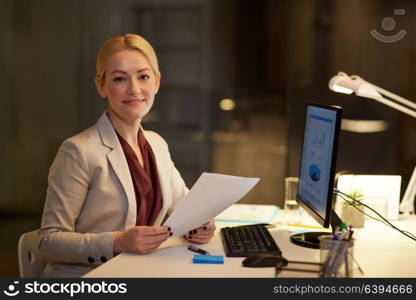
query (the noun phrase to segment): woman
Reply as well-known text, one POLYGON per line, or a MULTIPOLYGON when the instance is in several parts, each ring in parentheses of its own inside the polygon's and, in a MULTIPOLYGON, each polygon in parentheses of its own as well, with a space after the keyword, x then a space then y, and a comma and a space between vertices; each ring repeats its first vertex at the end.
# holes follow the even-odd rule
MULTIPOLYGON (((110 38, 100 49, 97 57, 95 82, 99 95, 108 100, 108 109, 92 127, 68 139, 62 144, 50 169, 47 194, 40 232, 41 239, 40 247, 49 262, 44 272, 44 276, 57 277, 76 277, 82 275, 121 252, 130 252, 140 254, 146 254, 155 250, 171 235, 170 228, 160 225, 174 207, 188 192, 183 180, 172 162, 166 142, 156 133, 142 130, 141 121, 151 108, 160 85, 160 74, 156 55, 151 45, 143 38, 133 33, 110 38)), ((185 236, 190 242, 207 243, 213 235, 216 224, 212 220, 191 231, 185 236)))

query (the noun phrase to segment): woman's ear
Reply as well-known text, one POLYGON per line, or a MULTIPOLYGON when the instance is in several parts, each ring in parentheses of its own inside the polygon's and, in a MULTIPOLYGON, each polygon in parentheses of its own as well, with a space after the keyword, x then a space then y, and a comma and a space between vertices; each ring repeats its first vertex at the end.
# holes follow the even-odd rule
POLYGON ((96 77, 95 76, 95 80, 96 88, 98 93, 102 98, 106 98, 107 96, 105 92, 101 83, 101 82, 100 78, 96 77))
POLYGON ((162 73, 158 72, 155 79, 156 83, 155 81, 155 94, 157 94, 160 86, 161 74, 162 73))

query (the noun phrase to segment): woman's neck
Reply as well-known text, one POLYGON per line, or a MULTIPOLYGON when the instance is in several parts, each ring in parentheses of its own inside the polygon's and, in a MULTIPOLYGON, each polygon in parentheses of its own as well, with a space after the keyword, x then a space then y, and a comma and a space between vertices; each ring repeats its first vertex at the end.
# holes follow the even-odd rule
POLYGON ((124 119, 118 115, 110 109, 109 109, 107 114, 111 122, 118 134, 122 136, 124 140, 126 140, 131 146, 134 145, 138 145, 138 139, 137 141, 138 133, 138 132, 140 128, 141 119, 129 120, 124 119))

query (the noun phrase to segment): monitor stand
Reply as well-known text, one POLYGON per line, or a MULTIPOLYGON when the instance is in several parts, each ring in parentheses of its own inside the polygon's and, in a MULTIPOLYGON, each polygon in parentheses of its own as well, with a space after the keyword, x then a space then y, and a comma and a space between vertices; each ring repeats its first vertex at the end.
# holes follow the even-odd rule
MULTIPOLYGON (((306 233, 301 233, 292 235, 290 238, 291 242, 292 242, 297 245, 309 248, 319 249, 319 237, 323 235, 328 235, 331 233, 327 232, 304 232, 306 233)), ((332 231, 334 231, 336 227, 340 228, 342 223, 342 221, 332 208, 331 211, 331 223, 332 231)))

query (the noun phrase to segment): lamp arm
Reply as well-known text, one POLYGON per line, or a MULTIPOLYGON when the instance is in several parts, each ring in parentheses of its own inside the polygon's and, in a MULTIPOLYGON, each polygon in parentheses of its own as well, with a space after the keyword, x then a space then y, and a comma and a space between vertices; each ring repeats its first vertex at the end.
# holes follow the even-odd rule
POLYGON ((416 118, 416 103, 413 102, 397 95, 382 88, 373 84, 363 80, 365 83, 373 87, 381 96, 382 97, 373 97, 372 99, 380 102, 397 110, 416 118), (389 99, 388 99, 382 96, 387 96, 389 99), (390 99, 392 99, 396 101, 398 102, 395 102, 391 100, 390 99))
POLYGON ((413 117, 416 118, 416 110, 413 110, 408 108, 404 106, 394 102, 386 98, 382 97, 377 97, 379 98, 371 98, 373 99, 384 104, 413 117))
POLYGON ((372 85, 379 93, 388 97, 396 101, 416 110, 416 103, 397 95, 382 88, 373 84, 366 82, 368 84, 372 85))

